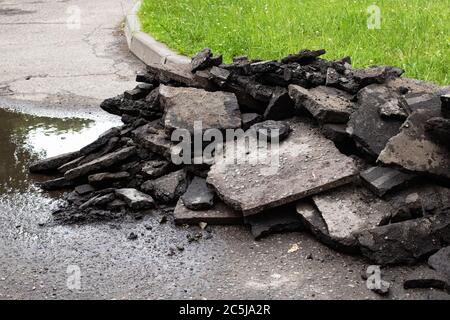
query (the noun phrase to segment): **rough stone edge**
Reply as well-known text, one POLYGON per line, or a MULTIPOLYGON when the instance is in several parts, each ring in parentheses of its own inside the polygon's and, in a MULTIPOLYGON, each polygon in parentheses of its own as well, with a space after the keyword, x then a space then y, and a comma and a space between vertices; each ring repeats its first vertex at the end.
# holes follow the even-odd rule
POLYGON ((157 41, 148 34, 142 31, 140 21, 137 15, 141 5, 142 1, 137 1, 130 12, 126 15, 124 32, 129 49, 132 53, 147 65, 164 65, 169 64, 182 65, 186 65, 190 64, 191 60, 190 58, 182 55, 180 55, 170 49, 164 44, 157 41))

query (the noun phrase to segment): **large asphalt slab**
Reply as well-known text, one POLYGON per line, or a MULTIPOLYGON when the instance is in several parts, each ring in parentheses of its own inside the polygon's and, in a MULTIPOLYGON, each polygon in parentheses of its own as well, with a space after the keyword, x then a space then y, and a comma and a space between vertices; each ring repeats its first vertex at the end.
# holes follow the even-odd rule
MULTIPOLYGON (((224 299, 380 299, 378 295, 368 290, 361 274, 370 264, 361 258, 338 253, 319 243, 307 233, 293 233, 273 236, 255 243, 246 227, 215 227, 208 232, 197 227, 186 228, 174 226, 171 220, 161 224, 159 214, 155 213, 138 220, 131 218, 124 221, 103 222, 81 225, 52 225, 50 212, 54 201, 43 193, 18 193, 0 195, 0 299, 96 299, 146 299, 151 298, 224 299), (198 241, 189 242, 188 237, 199 232, 203 235, 198 241), (126 239, 131 231, 139 236, 135 241, 126 239), (298 245, 298 251, 288 252, 294 243, 298 245)), ((40 108, 54 108, 64 115, 66 110, 88 116, 102 99, 116 95, 133 86, 134 73, 143 66, 127 51, 121 28, 124 14, 132 7, 132 1, 105 0, 50 1, 0 0, 0 104, 21 107, 28 106, 31 111, 39 113, 40 108)), ((447 298, 445 294, 434 291, 405 291, 402 287, 403 281, 412 270, 422 267, 397 267, 383 270, 383 278, 392 283, 391 299, 412 299, 447 298)), ((100 118, 105 115, 97 111, 100 118)))

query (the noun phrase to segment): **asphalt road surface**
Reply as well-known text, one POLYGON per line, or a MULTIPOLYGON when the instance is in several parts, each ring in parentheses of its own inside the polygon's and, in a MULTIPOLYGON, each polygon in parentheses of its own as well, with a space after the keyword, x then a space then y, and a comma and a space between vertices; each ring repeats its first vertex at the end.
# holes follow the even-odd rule
MULTIPOLYGON (((116 122, 98 108, 99 102, 133 87, 135 73, 143 65, 129 53, 121 29, 124 14, 133 6, 131 1, 107 0, 49 1, 2 0, 0 6, 0 106, 34 114, 35 118, 22 118, 9 114, 0 120, 2 139, 11 143, 2 147, 5 155, 2 163, 15 167, 15 173, 0 172, 1 183, 7 187, 0 195, 0 299, 223 299, 381 299, 368 289, 361 275, 370 264, 361 258, 338 253, 321 244, 307 233, 278 234, 255 243, 246 227, 215 227, 207 231, 195 227, 187 228, 175 227, 171 221, 160 223, 161 216, 157 213, 138 219, 78 225, 55 225, 51 223, 51 210, 58 202, 57 198, 38 191, 30 185, 33 180, 26 173, 26 159, 39 156, 34 145, 48 140, 33 140, 29 135, 30 127, 17 133, 17 126, 32 123, 33 129, 45 127, 45 139, 62 132, 69 132, 65 138, 84 137, 83 129, 71 134, 58 117, 92 118, 98 126, 116 122), (32 141, 25 157, 18 155, 23 148, 23 141, 32 141), (135 241, 126 239, 132 231, 139 236, 135 241), (187 237, 201 233, 201 238, 190 242, 187 237), (299 250, 288 253, 293 244, 298 244, 299 250), (27 139, 16 139, 16 134, 27 139), (19 171, 23 174, 17 183, 19 171)), ((434 290, 404 291, 402 282, 412 270, 426 266, 384 268, 383 279, 393 283, 389 299, 420 299, 449 298, 444 294, 434 290)), ((73 126, 92 129, 92 124, 74 122, 73 126)))

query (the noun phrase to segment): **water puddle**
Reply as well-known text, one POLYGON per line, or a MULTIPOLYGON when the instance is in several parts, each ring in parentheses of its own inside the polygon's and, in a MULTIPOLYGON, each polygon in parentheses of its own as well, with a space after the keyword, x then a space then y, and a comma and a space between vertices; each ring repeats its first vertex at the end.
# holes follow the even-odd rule
POLYGON ((34 211, 36 206, 48 208, 59 198, 60 194, 56 193, 51 194, 41 191, 34 183, 49 178, 41 175, 33 175, 28 172, 28 167, 30 163, 39 159, 77 150, 94 140, 103 132, 114 126, 120 125, 119 120, 98 120, 75 118, 55 118, 44 116, 32 115, 5 110, 0 108, 0 203, 1 215, 13 212, 17 214, 28 214, 24 211, 34 211))

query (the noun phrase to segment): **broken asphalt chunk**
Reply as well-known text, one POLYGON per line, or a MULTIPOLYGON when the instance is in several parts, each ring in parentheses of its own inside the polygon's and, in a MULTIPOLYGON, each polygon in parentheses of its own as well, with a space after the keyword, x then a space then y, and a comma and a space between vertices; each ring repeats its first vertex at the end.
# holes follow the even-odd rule
POLYGON ((76 194, 77 192, 80 195, 85 195, 91 193, 95 191, 94 187, 88 184, 85 184, 75 187, 76 194))
POLYGON ((441 213, 433 216, 400 222, 378 227, 373 229, 363 231, 357 235, 358 241, 363 255, 377 264, 385 265, 400 264, 412 264, 417 262, 442 248, 445 243, 450 244, 450 215, 441 213))
POLYGON ((402 172, 392 168, 384 167, 373 167, 360 173, 362 180, 369 189, 373 192, 380 197, 384 196, 387 193, 402 187, 415 178, 416 178, 416 175, 402 172))
POLYGON ((50 191, 55 190, 59 190, 61 189, 74 187, 77 183, 72 180, 67 180, 63 177, 59 178, 58 178, 38 183, 38 187, 39 186, 44 190, 50 191))
POLYGON ((293 63, 306 64, 310 63, 320 56, 325 54, 327 52, 323 49, 319 49, 321 50, 302 50, 297 54, 295 54, 289 55, 281 60, 282 63, 285 64, 293 63))
MULTIPOLYGON (((314 194, 346 184, 353 180, 358 171, 352 159, 341 154, 336 148, 332 142, 322 136, 319 129, 313 127, 310 121, 306 119, 295 118, 288 122, 292 130, 290 136, 279 145, 273 153, 268 149, 250 148, 249 151, 245 142, 247 138, 238 139, 236 154, 233 161, 225 156, 218 159, 209 172, 207 182, 213 186, 220 198, 237 210, 242 210, 245 215, 255 214, 267 209, 289 203, 314 194), (257 163, 253 163, 252 159, 258 159, 257 163)), ((250 136, 249 145, 256 145, 256 138, 250 136)), ((226 147, 231 145, 227 143, 226 147)))
POLYGON ((448 280, 448 284, 450 285, 450 246, 440 250, 436 253, 431 256, 428 260, 428 265, 448 280))
POLYGON ((163 84, 183 85, 195 87, 201 87, 201 85, 196 81, 194 76, 191 71, 191 67, 189 63, 184 64, 166 63, 167 64, 154 63, 150 63, 147 67, 149 73, 153 75, 157 81, 163 84))
POLYGON ((216 201, 213 207, 208 209, 200 210, 191 210, 186 207, 180 198, 174 211, 174 220, 175 224, 180 225, 186 224, 191 225, 197 225, 202 222, 206 223, 210 225, 238 225, 243 223, 243 219, 242 214, 225 205, 222 201, 216 201))
POLYGON ((214 66, 214 67, 211 68, 210 73, 211 76, 213 80, 219 87, 223 87, 225 84, 229 79, 231 74, 228 70, 214 66))
POLYGON ((448 95, 442 95, 441 98, 441 112, 443 117, 449 119, 450 119, 450 94, 446 94, 448 95))
POLYGON ((222 62, 222 56, 213 57, 213 55, 210 48, 205 48, 198 53, 192 58, 191 65, 191 69, 192 73, 194 73, 199 70, 203 70, 213 66, 218 66, 223 63, 222 62))
POLYGON ((150 160, 146 162, 145 162, 142 167, 142 172, 145 176, 146 178, 153 179, 160 177, 170 172, 171 163, 165 160, 150 160))
POLYGON ((198 177, 194 177, 188 187, 186 191, 181 198, 185 207, 191 210, 203 210, 208 209, 213 207, 214 203, 214 193, 211 189, 206 183, 205 179, 198 177))
POLYGON ((103 156, 97 159, 70 170, 65 173, 64 176, 67 180, 72 180, 86 175, 106 169, 110 168, 112 166, 122 162, 136 154, 136 147, 127 147, 117 151, 103 156))
POLYGON ((393 210, 389 203, 376 197, 369 191, 363 188, 356 186, 350 185, 342 187, 313 196, 313 201, 316 209, 313 210, 309 207, 301 202, 297 207, 297 213, 301 215, 314 234, 325 243, 339 250, 347 252, 358 252, 358 243, 356 235, 363 230, 375 228, 388 222, 393 210))
POLYGON ((266 120, 266 121, 255 124, 250 127, 250 129, 255 131, 258 139, 266 140, 270 142, 274 140, 277 141, 282 141, 286 139, 289 135, 291 131, 291 129, 288 122, 282 121, 266 120))
POLYGON ((300 231, 304 229, 302 221, 296 213, 294 207, 290 205, 286 206, 287 207, 273 209, 254 215, 245 217, 244 223, 250 225, 252 234, 256 241, 272 234, 287 232, 300 231))
POLYGON ((131 209, 135 210, 152 209, 155 205, 154 201, 152 197, 137 190, 132 188, 124 188, 115 190, 116 196, 126 202, 126 203, 131 209))
POLYGON ((351 115, 347 130, 356 142, 363 152, 376 159, 383 149, 384 149, 390 138, 398 134, 403 123, 403 120, 391 119, 386 119, 380 116, 379 109, 382 105, 398 96, 396 92, 383 85, 371 85, 361 90, 358 94, 358 106, 356 111, 351 115))
POLYGON ((288 90, 284 88, 280 88, 274 91, 267 107, 264 113, 264 118, 272 120, 283 120, 294 116, 295 112, 294 102, 289 95, 288 90))
POLYGON ((437 177, 446 179, 450 179, 450 149, 436 143, 433 140, 425 131, 426 122, 430 119, 438 115, 439 110, 420 110, 413 113, 403 125, 399 134, 390 139, 385 148, 381 153, 378 160, 384 164, 398 166, 410 171, 427 174, 437 177))
POLYGON ((238 103, 236 97, 233 93, 223 92, 208 92, 201 89, 189 88, 181 88, 165 86, 160 86, 160 99, 165 111, 164 120, 164 125, 168 131, 172 131, 178 129, 187 129, 192 135, 194 131, 194 122, 201 122, 203 130, 212 129, 220 129, 220 130, 241 128, 241 116, 238 103))
POLYGON ((107 193, 109 194, 101 195, 97 195, 80 205, 80 209, 83 210, 92 207, 104 207, 115 199, 115 197, 113 193, 107 193))
POLYGON ((124 94, 124 98, 131 100, 137 100, 145 98, 154 88, 155 87, 151 84, 146 83, 142 83, 138 85, 134 88, 135 89, 125 91, 124 94))
POLYGON ((72 152, 63 154, 53 157, 37 161, 29 166, 29 171, 32 173, 43 173, 53 171, 65 164, 79 157, 80 155, 79 151, 75 151, 77 152, 72 152))
POLYGON ((266 73, 273 72, 280 68, 281 64, 275 61, 261 61, 259 62, 255 62, 250 64, 250 72, 253 73, 266 73))
POLYGON ((178 171, 170 173, 154 180, 149 180, 143 183, 141 189, 145 192, 153 196, 154 199, 163 203, 169 203, 177 201, 179 197, 185 193, 187 186, 187 181, 186 172, 183 170, 178 170, 178 171))
POLYGON ((446 277, 440 273, 430 269, 424 271, 420 270, 415 271, 411 274, 409 274, 403 285, 405 289, 433 289, 442 290, 450 294, 450 278, 446 277))
POLYGON ((245 130, 249 129, 252 125, 262 121, 262 116, 256 113, 244 113, 241 115, 242 121, 242 128, 245 130))
POLYGON ((91 185, 100 185, 109 184, 117 181, 121 181, 127 179, 131 177, 129 173, 127 172, 116 172, 112 173, 108 172, 103 172, 105 173, 99 173, 91 175, 88 176, 88 180, 91 185))
POLYGON ((327 70, 326 85, 346 91, 352 94, 356 94, 360 90, 367 86, 375 84, 382 84, 391 79, 399 78, 404 72, 402 69, 388 66, 380 66, 361 69, 351 69, 337 70, 336 65, 335 68, 331 67, 327 70))
POLYGON ((425 129, 428 135, 437 143, 450 149, 450 119, 439 117, 435 117, 428 120, 425 125, 425 129))
POLYGON ((297 109, 300 110, 305 109, 309 111, 314 118, 323 123, 346 123, 355 109, 355 104, 351 101, 352 96, 345 92, 331 87, 320 86, 309 90, 296 85, 289 85, 289 94, 294 101, 297 109))
POLYGON ((403 108, 400 104, 398 99, 392 99, 383 104, 379 107, 379 112, 381 116, 382 117, 387 118, 391 118, 401 120, 406 120, 408 114, 403 108))
POLYGON ((324 124, 321 128, 322 134, 328 139, 334 142, 337 148, 343 153, 347 155, 354 154, 356 153, 356 146, 354 140, 352 139, 347 131, 347 126, 344 124, 324 124))
POLYGON ((170 161, 171 160, 172 154, 176 153, 173 143, 170 140, 170 136, 168 136, 163 127, 155 121, 140 127, 134 130, 132 134, 133 136, 133 140, 139 145, 161 156, 170 161))
POLYGON ((421 92, 419 93, 409 93, 399 99, 399 103, 403 110, 405 110, 409 115, 416 111, 423 109, 426 110, 440 110, 441 106, 441 102, 439 96, 433 93, 421 92))

